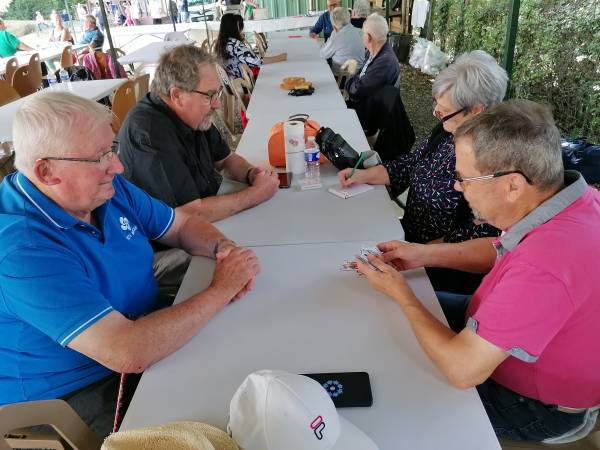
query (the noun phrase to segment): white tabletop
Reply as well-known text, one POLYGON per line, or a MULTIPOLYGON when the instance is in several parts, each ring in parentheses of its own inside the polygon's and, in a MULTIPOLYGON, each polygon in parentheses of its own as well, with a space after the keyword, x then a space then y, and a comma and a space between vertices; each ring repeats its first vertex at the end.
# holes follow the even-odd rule
POLYGON ((321 44, 315 39, 311 39, 306 32, 290 32, 284 33, 278 32, 276 37, 269 38, 268 45, 267 55, 271 56, 286 52, 290 60, 295 61, 309 61, 313 60, 320 61, 325 61, 320 57, 319 52, 321 48, 321 44))
MULTIPOLYGON (((103 80, 80 81, 68 83, 57 83, 54 87, 37 92, 31 95, 38 95, 42 93, 50 91, 55 92, 70 92, 76 95, 93 100, 98 100, 112 93, 118 87, 128 79, 107 79, 103 80)), ((0 141, 12 141, 12 125, 16 111, 27 97, 25 97, 0 107, 0 141)))
MULTIPOLYGON (((41 61, 46 61, 60 57, 64 48, 67 46, 71 46, 72 50, 80 49, 87 46, 84 44, 79 44, 73 45, 69 43, 53 43, 46 47, 30 51, 19 51, 14 55, 17 59, 19 65, 27 64, 33 54, 38 53, 41 61)), ((0 58, 0 75, 5 74, 5 68, 7 61, 11 58, 0 58)))
POLYGON ((122 64, 142 63, 153 64, 157 63, 162 53, 176 46, 193 44, 193 41, 190 40, 186 41, 170 41, 154 42, 147 45, 124 56, 122 56, 117 60, 122 64))
POLYGON ((322 110, 345 109, 346 105, 340 92, 330 68, 326 62, 318 59, 304 60, 295 57, 292 53, 288 53, 289 60, 262 66, 246 113, 251 120, 253 116, 275 111, 279 112, 283 115, 293 114, 309 107, 322 110), (280 85, 284 77, 303 77, 314 84, 315 91, 311 96, 296 97, 288 95, 288 91, 281 88, 280 85))
MULTIPOLYGON (((370 375, 373 394, 373 406, 368 408, 345 408, 338 411, 369 435, 382 450, 413 449, 483 450, 500 448, 476 391, 455 389, 442 377, 420 348, 401 310, 394 302, 369 288, 367 281, 351 272, 341 272, 338 267, 360 249, 360 243, 256 247, 262 267, 254 290, 241 300, 228 306, 215 317, 183 348, 146 370, 124 420, 122 430, 181 420, 198 420, 224 429, 227 423, 229 400, 247 374, 260 369, 280 369, 296 373, 366 371, 370 375)), ((214 265, 212 261, 204 258, 194 258, 177 298, 180 302, 209 285, 214 265)), ((425 274, 419 270, 407 274, 407 279, 419 297, 435 316, 443 321, 443 315, 425 274)))
MULTIPOLYGON (((297 244, 315 242, 340 242, 347 241, 404 239, 404 234, 395 209, 384 186, 378 186, 373 190, 359 196, 345 200, 327 192, 327 188, 339 185, 334 166, 328 163, 321 166, 322 188, 305 191, 298 190, 297 183, 304 175, 294 175, 291 189, 282 189, 269 201, 231 217, 220 221, 215 224, 221 231, 242 245, 249 246, 281 244, 297 244)), ((285 120, 287 116, 272 112, 259 115, 250 120, 237 149, 237 153, 252 163, 261 166, 268 165, 267 144, 269 129, 278 121, 285 120)), ((369 147, 355 111, 351 110, 327 111, 307 109, 301 111, 307 113, 322 126, 327 126, 340 133, 357 152, 368 151, 369 147)))

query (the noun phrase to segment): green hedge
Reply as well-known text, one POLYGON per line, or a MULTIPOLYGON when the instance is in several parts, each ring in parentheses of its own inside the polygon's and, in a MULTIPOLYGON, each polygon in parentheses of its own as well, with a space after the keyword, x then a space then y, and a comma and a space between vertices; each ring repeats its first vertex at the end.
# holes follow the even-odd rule
MULTIPOLYGON (((564 134, 570 136, 587 136, 589 140, 600 144, 600 2, 596 0, 521 0, 521 6, 517 39, 511 96, 525 98, 552 104, 558 125, 564 134)), ((434 13, 434 39, 444 51, 454 56, 466 51, 477 49, 486 50, 500 61, 503 54, 509 4, 509 0, 438 0, 434 13)))

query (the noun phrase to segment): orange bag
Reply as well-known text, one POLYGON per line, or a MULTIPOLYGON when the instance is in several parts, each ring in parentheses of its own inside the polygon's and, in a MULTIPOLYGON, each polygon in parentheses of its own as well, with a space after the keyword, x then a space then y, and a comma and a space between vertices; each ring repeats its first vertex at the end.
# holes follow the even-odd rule
MULTIPOLYGON (((283 126, 284 122, 277 122, 271 129, 269 133, 268 144, 269 161, 272 166, 279 167, 285 167, 285 147, 283 126)), ((305 135, 305 139, 309 136, 315 136, 320 129, 320 125, 315 120, 310 120, 308 114, 296 114, 289 117, 286 121, 295 120, 304 122, 305 135)), ((321 152, 320 159, 320 163, 324 163, 326 160, 321 152)))

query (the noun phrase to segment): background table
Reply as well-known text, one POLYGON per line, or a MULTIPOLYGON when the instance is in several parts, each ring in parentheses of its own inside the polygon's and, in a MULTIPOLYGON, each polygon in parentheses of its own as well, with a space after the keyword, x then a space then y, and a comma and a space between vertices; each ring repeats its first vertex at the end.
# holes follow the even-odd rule
POLYGON ((277 32, 275 35, 269 38, 268 43, 267 55, 272 56, 284 52, 288 53, 289 59, 295 61, 310 61, 314 60, 319 61, 326 61, 320 55, 321 44, 317 40, 309 38, 307 32, 277 32))
MULTIPOLYGON (((70 92, 76 95, 93 100, 98 100, 111 94, 118 87, 128 79, 107 79, 103 80, 79 81, 68 83, 57 83, 54 87, 39 91, 30 95, 38 95, 44 92, 70 92)), ((16 111, 29 96, 17 100, 0 107, 0 141, 12 141, 12 125, 16 111)))
MULTIPOLYGON (((475 389, 459 390, 450 386, 420 348, 400 308, 388 298, 372 290, 365 279, 339 269, 340 264, 360 250, 360 243, 260 247, 255 249, 263 267, 255 288, 249 295, 225 308, 184 347, 146 370, 124 420, 122 430, 180 420, 195 420, 208 423, 224 429, 227 423, 229 400, 247 374, 260 369, 279 369, 297 373, 366 371, 370 374, 374 401, 371 408, 345 408, 338 411, 367 433, 379 446, 380 450, 414 449, 483 450, 500 448, 475 389)), ((176 300, 181 301, 208 286, 212 275, 213 261, 203 258, 194 258, 176 300)), ((407 279, 424 304, 442 321, 443 314, 423 270, 407 272, 407 279)))
MULTIPOLYGON (((19 51, 14 55, 17 59, 19 65, 28 64, 31 57, 34 53, 38 53, 41 61, 47 61, 60 58, 63 50, 67 46, 71 46, 73 51, 86 47, 85 44, 66 45, 54 44, 47 47, 38 49, 31 51, 19 51)), ((0 75, 4 75, 7 61, 11 58, 0 58, 0 75)))
POLYGON ((139 63, 154 64, 158 63, 160 57, 164 52, 177 46, 193 44, 194 41, 189 40, 187 41, 172 41, 154 42, 147 45, 126 55, 119 57, 118 60, 121 64, 128 64, 139 63))

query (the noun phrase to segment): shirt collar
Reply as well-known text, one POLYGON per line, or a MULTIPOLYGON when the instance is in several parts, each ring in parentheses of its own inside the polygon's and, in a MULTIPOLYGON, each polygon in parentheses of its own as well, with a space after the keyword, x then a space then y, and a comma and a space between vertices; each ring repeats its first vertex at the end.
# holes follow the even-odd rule
POLYGON ((188 134, 192 134, 195 130, 182 121, 172 109, 158 96, 152 93, 148 93, 148 100, 153 107, 167 115, 176 126, 178 130, 184 133, 188 134))
POLYGON ((497 242, 496 246, 499 256, 503 256, 506 251, 512 251, 521 241, 530 232, 537 227, 549 221, 577 200, 586 192, 588 185, 580 173, 575 171, 565 171, 565 187, 561 190, 545 201, 510 228, 497 242))

